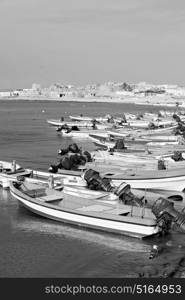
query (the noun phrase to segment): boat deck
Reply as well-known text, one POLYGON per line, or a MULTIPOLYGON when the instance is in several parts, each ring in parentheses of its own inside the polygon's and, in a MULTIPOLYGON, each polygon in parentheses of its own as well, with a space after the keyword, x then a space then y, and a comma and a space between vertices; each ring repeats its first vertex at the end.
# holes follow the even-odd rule
MULTIPOLYGON (((155 218, 153 214, 149 208, 145 207, 141 207, 126 205, 122 202, 115 198, 111 200, 108 193, 104 193, 100 192, 95 193, 93 192, 91 197, 86 197, 86 193, 81 197, 77 196, 78 190, 72 194, 73 193, 68 191, 64 192, 60 192, 49 189, 39 188, 35 188, 33 183, 31 186, 30 183, 28 188, 23 185, 20 191, 24 192, 25 199, 39 205, 50 208, 60 210, 64 212, 86 216, 94 218, 100 218, 112 221, 116 221, 121 222, 126 219, 128 223, 144 224, 147 226, 154 226, 156 223, 155 218)), ((87 190, 87 194, 89 193, 87 190)))

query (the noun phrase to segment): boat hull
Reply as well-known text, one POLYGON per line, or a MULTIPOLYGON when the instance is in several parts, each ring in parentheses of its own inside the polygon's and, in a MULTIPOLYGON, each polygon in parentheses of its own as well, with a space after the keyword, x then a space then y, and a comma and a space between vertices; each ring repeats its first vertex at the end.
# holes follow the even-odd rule
POLYGON ((76 126, 84 128, 92 128, 93 126, 92 122, 66 122, 58 120, 47 120, 47 123, 53 126, 57 127, 65 125, 65 124, 69 126, 76 126))
MULTIPOLYGON (((97 139, 90 137, 91 141, 92 139, 93 144, 99 148, 106 150, 114 147, 115 146, 115 142, 108 142, 102 141, 102 142, 97 139)), ((122 149, 118 150, 120 149, 116 150, 119 152, 126 153, 144 153, 146 151, 144 147, 140 147, 140 149, 138 145, 137 149, 135 145, 133 147, 132 144, 129 148, 129 145, 126 149, 122 149)))
POLYGON ((132 188, 137 189, 150 189, 169 190, 178 191, 182 192, 185 188, 185 176, 178 176, 180 177, 165 178, 155 179, 151 179, 131 180, 124 178, 119 180, 119 179, 113 180, 113 183, 116 185, 114 186, 119 186, 123 181, 131 185, 132 188))
MULTIPOLYGON (((132 121, 127 123, 123 126, 133 127, 131 128, 136 128, 147 129, 149 127, 150 123, 150 121, 132 121)), ((175 122, 173 121, 164 121, 154 122, 156 121, 152 122, 158 127, 163 126, 171 126, 175 124, 175 122)))
POLYGON ((24 199, 19 195, 11 188, 11 192, 12 196, 18 200, 22 205, 31 211, 37 214, 53 220, 80 226, 103 231, 124 235, 140 238, 144 238, 145 237, 154 235, 158 233, 159 229, 157 225, 140 225, 132 223, 123 222, 110 220, 108 219, 93 217, 70 212, 62 210, 55 209, 50 207, 41 205, 28 200, 24 199))
POLYGON ((61 134, 63 137, 81 139, 88 139, 89 137, 89 136, 88 132, 81 132, 75 131, 77 132, 73 131, 69 132, 68 133, 64 131, 61 131, 61 134))
MULTIPOLYGON (((60 132, 63 137, 67 137, 79 139, 89 139, 90 136, 88 135, 95 134, 93 133, 97 130, 92 130, 88 129, 90 130, 78 131, 73 131, 73 130, 69 132, 63 131, 63 130, 60 132)), ((104 129, 103 127, 102 130, 104 129)), ((106 133, 101 133, 104 134, 106 133)), ((101 130, 100 128, 99 130, 101 130)))

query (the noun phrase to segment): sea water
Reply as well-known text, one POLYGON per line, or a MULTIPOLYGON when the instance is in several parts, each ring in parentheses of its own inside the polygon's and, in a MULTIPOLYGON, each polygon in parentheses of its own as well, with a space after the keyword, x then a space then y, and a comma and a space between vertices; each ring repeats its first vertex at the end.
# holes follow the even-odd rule
MULTIPOLYGON (((142 240, 75 227, 50 220, 35 215, 19 205, 9 192, 0 188, 0 277, 165 277, 169 276, 180 277, 185 277, 185 235, 178 233, 172 233, 162 238, 142 240), (159 256, 153 260, 149 259, 151 249, 154 244, 158 245, 162 250, 159 256)), ((123 112, 140 113, 145 111, 154 112, 164 108, 153 107, 129 104, 83 103, 51 101, 10 101, 0 101, 0 160, 9 161, 14 160, 23 167, 43 170, 47 170, 50 164, 57 162, 58 158, 57 153, 59 148, 68 146, 73 140, 69 138, 63 138, 55 129, 47 124, 47 119, 57 119, 71 115, 80 114, 91 116, 102 116, 109 113, 120 117, 123 112)), ((80 141, 80 145, 89 150, 94 150, 93 145, 90 141, 80 141)))

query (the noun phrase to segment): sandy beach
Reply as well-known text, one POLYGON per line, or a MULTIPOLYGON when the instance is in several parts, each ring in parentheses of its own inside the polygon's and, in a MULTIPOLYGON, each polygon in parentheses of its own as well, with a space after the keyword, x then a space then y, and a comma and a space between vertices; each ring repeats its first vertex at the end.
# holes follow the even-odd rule
POLYGON ((4 97, 0 98, 0 100, 7 101, 22 101, 20 100, 29 101, 40 101, 69 102, 90 103, 130 103, 140 105, 144 105, 161 106, 174 107, 174 109, 177 105, 177 101, 179 103, 179 107, 185 107, 185 100, 184 98, 176 99, 166 96, 160 96, 138 97, 126 97, 122 98, 114 97, 110 98, 106 97, 87 97, 81 98, 73 97, 51 98, 42 96, 32 97, 22 97, 18 96, 20 97, 4 97))

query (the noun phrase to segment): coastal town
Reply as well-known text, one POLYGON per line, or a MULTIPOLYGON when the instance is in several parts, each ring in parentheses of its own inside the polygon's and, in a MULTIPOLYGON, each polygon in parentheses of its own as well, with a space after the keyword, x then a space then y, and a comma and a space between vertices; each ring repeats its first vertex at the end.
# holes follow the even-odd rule
POLYGON ((178 106, 185 107, 185 87, 170 84, 166 84, 156 85, 144 82, 141 82, 136 84, 132 84, 124 82, 109 82, 101 84, 89 84, 85 86, 81 86, 77 87, 73 85, 68 84, 59 84, 55 83, 48 87, 43 87, 39 84, 33 83, 31 88, 16 89, 9 91, 0 91, 0 99, 7 100, 45 100, 68 101, 91 102, 106 102, 129 103, 155 105, 178 106))

